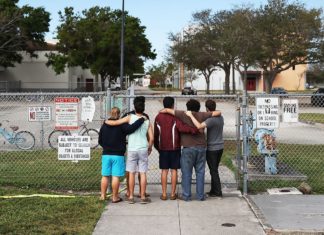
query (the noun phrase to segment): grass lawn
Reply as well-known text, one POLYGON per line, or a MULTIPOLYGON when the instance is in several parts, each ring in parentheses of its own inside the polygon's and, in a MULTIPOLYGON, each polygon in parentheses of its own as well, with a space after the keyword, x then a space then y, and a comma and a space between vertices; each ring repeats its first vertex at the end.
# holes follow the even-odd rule
POLYGON ((39 151, 13 151, 1 152, 0 163, 0 186, 15 186, 20 187, 43 188, 58 190, 88 190, 98 190, 100 184, 101 174, 101 150, 92 150, 91 156, 91 160, 87 161, 80 161, 76 163, 69 161, 59 161, 57 158, 57 151, 51 150, 39 151))
POLYGON ((300 113, 299 115, 299 119, 300 121, 304 121, 316 123, 324 123, 324 114, 316 113, 300 113))
MULTIPOLYGON (((24 198, 0 199, 0 234, 91 234, 107 203, 98 200, 98 196, 78 196, 74 198, 40 198, 42 197, 24 198)), ((43 191, 35 190, 27 190, 1 187, 0 190, 0 195, 15 195, 41 193, 43 191)))

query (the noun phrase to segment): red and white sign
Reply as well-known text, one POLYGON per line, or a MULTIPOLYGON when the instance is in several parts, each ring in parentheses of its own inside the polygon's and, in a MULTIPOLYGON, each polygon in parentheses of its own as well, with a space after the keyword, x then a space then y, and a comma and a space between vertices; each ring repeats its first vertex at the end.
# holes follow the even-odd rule
POLYGON ((79 98, 71 97, 56 97, 54 101, 55 101, 55 110, 56 122, 55 129, 58 130, 76 130, 79 128, 78 123, 78 110, 79 98))

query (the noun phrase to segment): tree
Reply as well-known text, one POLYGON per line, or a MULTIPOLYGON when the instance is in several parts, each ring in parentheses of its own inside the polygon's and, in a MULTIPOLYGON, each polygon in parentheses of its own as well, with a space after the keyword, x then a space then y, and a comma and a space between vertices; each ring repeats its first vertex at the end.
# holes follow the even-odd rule
MULTIPOLYGON (((93 74, 101 76, 102 88, 104 90, 104 82, 107 77, 111 81, 116 79, 119 75, 120 67, 120 41, 121 20, 122 12, 119 10, 112 11, 109 7, 101 8, 97 6, 81 12, 83 14, 75 13, 73 7, 65 8, 64 12, 59 12, 61 24, 57 29, 57 39, 59 40, 57 47, 59 54, 52 53, 48 55, 48 66, 52 66, 57 73, 63 73, 66 67, 75 66, 80 66, 83 68, 89 68, 93 74)), ((151 50, 151 45, 144 33, 145 27, 140 25, 140 19, 130 16, 125 11, 125 38, 124 42, 125 64, 125 74, 131 74, 135 72, 144 72, 144 59, 154 59, 156 56, 155 52, 151 50)))
MULTIPOLYGON (((210 92, 210 76, 217 68, 215 67, 219 61, 214 55, 214 48, 211 44, 210 38, 208 35, 209 32, 206 27, 205 32, 198 27, 194 25, 184 30, 182 34, 170 34, 169 40, 170 39, 172 43, 169 50, 170 56, 175 62, 184 64, 188 70, 193 70, 197 69, 204 77, 206 81, 207 87, 206 93, 209 94, 210 92)), ((206 11, 206 14, 209 14, 209 11, 206 11)))
POLYGON ((193 86, 193 81, 197 80, 199 78, 199 74, 194 70, 187 70, 185 74, 185 80, 189 82, 190 82, 191 86, 192 88, 193 86))
POLYGON ((313 84, 317 84, 324 83, 324 63, 318 63, 320 64, 315 64, 311 66, 310 67, 308 71, 306 72, 307 74, 307 82, 313 84))
POLYGON ((246 86, 247 72, 249 68, 256 65, 256 56, 258 51, 260 51, 258 40, 259 40, 255 32, 255 25, 254 27, 255 19, 255 12, 248 6, 244 6, 232 10, 232 13, 228 23, 229 26, 232 30, 232 48, 234 57, 233 61, 235 68, 240 74, 243 81, 244 90, 246 93, 246 86))
POLYGON ((306 64, 317 63, 323 59, 324 39, 324 35, 320 9, 305 9, 304 5, 297 3, 288 4, 286 0, 269 0, 265 6, 261 6, 256 12, 255 30, 258 35, 259 43, 259 50, 256 58, 258 66, 263 69, 266 88, 267 93, 271 92, 272 84, 277 74, 301 64, 306 64))
POLYGON ((151 78, 151 80, 155 80, 155 81, 159 82, 160 85, 163 86, 165 85, 165 82, 167 78, 172 76, 172 73, 174 68, 172 63, 168 63, 162 62, 161 63, 157 65, 153 65, 148 68, 148 73, 150 74, 151 78))
POLYGON ((14 63, 21 63, 22 58, 21 51, 27 51, 31 56, 36 57, 34 53, 35 48, 44 45, 44 38, 45 34, 49 29, 50 14, 40 7, 38 8, 34 8, 27 5, 20 7, 17 6, 18 0, 0 0, 0 66, 7 67, 14 67, 14 63))

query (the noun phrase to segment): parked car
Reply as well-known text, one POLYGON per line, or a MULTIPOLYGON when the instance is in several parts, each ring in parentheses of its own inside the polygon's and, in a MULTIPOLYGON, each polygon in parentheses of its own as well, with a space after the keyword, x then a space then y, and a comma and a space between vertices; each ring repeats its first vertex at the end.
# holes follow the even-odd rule
POLYGON ((112 81, 111 84, 111 88, 110 86, 111 90, 117 91, 121 90, 121 88, 120 84, 112 81))
POLYGON ((197 90, 192 87, 186 86, 188 87, 184 87, 182 90, 182 95, 197 95, 197 90))
POLYGON ((324 88, 318 88, 313 94, 311 97, 311 104, 314 106, 320 106, 324 107, 324 88))
POLYGON ((288 94, 288 93, 284 88, 280 87, 274 87, 273 89, 272 87, 271 94, 288 94))

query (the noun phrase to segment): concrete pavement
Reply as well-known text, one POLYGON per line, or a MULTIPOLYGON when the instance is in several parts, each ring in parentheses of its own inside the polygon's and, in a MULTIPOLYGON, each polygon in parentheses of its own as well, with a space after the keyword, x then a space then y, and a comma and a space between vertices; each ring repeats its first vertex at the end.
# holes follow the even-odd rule
MULTIPOLYGON (((208 198, 204 201, 193 200, 189 202, 185 202, 180 200, 170 201, 172 200, 163 201, 159 199, 160 193, 160 185, 149 185, 147 190, 151 195, 152 203, 144 205, 140 204, 138 199, 136 203, 132 205, 126 202, 122 202, 114 204, 109 202, 105 210, 97 224, 93 233, 94 235, 113 234, 155 234, 153 235, 166 234, 176 235, 185 234, 193 235, 216 234, 238 234, 242 235, 249 234, 254 235, 265 234, 261 225, 244 198, 242 198, 239 191, 227 189, 224 193, 223 199, 213 198, 208 198)), ((195 192, 194 186, 192 192, 195 192)))

